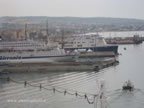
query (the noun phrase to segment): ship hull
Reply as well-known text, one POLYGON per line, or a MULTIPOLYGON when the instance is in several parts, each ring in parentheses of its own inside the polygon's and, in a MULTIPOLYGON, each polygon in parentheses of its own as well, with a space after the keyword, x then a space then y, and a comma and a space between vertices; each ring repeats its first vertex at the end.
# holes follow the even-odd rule
POLYGON ((17 57, 6 57, 6 56, 2 58, 0 58, 0 63, 1 65, 5 64, 14 63, 44 63, 59 62, 65 62, 74 61, 74 56, 72 55, 65 55, 63 56, 35 56, 31 57, 29 56, 19 57, 21 56, 17 57))
POLYGON ((118 46, 100 46, 98 47, 85 47, 77 48, 79 47, 75 48, 77 47, 73 48, 63 48, 67 51, 72 51, 80 49, 85 49, 87 52, 89 49, 95 52, 98 51, 110 51, 111 53, 111 51, 115 53, 116 54, 118 54, 118 46))

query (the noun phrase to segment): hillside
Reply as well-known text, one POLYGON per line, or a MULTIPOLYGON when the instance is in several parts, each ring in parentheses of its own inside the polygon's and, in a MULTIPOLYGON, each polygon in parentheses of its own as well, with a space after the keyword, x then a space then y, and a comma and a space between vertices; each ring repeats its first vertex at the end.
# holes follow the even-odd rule
POLYGON ((24 24, 26 23, 31 24, 35 25, 34 24, 38 26, 39 25, 45 25, 45 24, 48 18, 49 23, 55 26, 64 26, 66 28, 71 28, 71 26, 77 28, 75 27, 82 28, 88 28, 92 31, 96 30, 109 31, 117 31, 134 30, 144 30, 144 20, 135 19, 125 18, 119 18, 101 17, 55 17, 37 16, 29 16, 25 17, 0 17, 0 23, 1 27, 5 27, 5 25, 10 24, 24 24))

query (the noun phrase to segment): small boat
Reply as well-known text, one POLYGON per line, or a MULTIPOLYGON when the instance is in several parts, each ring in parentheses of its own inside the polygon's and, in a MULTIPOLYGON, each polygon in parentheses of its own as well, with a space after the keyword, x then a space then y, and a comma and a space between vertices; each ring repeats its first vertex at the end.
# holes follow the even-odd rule
POLYGON ((129 80, 125 82, 122 88, 123 90, 127 90, 131 91, 135 88, 134 87, 133 83, 129 80))

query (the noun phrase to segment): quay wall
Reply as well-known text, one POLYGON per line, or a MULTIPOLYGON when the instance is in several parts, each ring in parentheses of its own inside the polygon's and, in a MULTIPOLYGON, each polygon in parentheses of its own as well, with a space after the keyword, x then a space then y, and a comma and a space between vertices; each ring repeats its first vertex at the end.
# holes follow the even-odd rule
POLYGON ((110 60, 102 61, 92 62, 94 63, 88 62, 65 62, 49 63, 26 63, 14 64, 10 64, 7 66, 1 66, 0 71, 1 72, 41 72, 48 71, 46 72, 61 71, 81 71, 96 70, 96 71, 110 66, 114 65, 118 63, 119 62, 114 59, 110 60))

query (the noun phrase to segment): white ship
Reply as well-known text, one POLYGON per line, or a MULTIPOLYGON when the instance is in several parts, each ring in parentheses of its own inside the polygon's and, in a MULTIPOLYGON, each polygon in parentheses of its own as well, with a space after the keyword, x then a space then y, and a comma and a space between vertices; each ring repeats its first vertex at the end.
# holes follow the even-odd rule
POLYGON ((76 54, 68 54, 62 49, 58 48, 56 43, 47 44, 28 40, 26 41, 16 41, 8 42, 0 41, 0 62, 1 64, 6 63, 38 63, 49 62, 66 61, 72 61, 74 59, 75 55, 76 54))
POLYGON ((100 51, 111 51, 115 53, 116 55, 118 52, 118 46, 116 45, 107 45, 103 37, 102 38, 99 34, 95 33, 89 33, 85 34, 82 34, 74 35, 66 39, 65 40, 64 49, 67 51, 75 51, 73 50, 84 51, 82 52, 87 51, 95 51, 93 52, 100 51))
MULTIPOLYGON (((66 61, 70 61, 74 60, 75 54, 66 53, 64 49, 60 49, 58 46, 58 44, 53 42, 49 40, 48 25, 48 20, 47 23, 46 29, 47 37, 46 42, 38 42, 31 40, 29 40, 29 37, 27 35, 27 24, 25 24, 25 41, 3 41, 3 40, 0 36, 0 63, 4 64, 7 63, 38 63, 49 62, 66 61)), ((19 37, 19 36, 20 35, 16 36, 19 37)))

